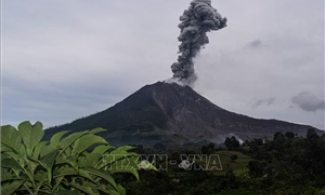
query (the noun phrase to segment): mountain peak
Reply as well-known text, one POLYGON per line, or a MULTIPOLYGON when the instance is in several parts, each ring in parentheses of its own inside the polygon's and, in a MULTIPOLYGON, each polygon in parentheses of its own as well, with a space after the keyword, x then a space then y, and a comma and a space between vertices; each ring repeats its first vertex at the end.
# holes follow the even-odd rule
POLYGON ((272 138, 276 131, 284 132, 291 131, 299 135, 305 135, 310 126, 300 125, 281 121, 256 119, 228 111, 217 106, 196 92, 190 86, 182 86, 175 83, 158 82, 143 87, 112 107, 98 113, 76 120, 71 123, 51 128, 46 131, 48 138, 54 133, 59 131, 68 129, 72 131, 77 131, 99 127, 108 129, 108 133, 103 135, 109 141, 114 144, 140 144, 149 145, 158 142, 170 142, 174 143, 195 142, 206 140, 216 142, 223 142, 227 136, 234 135, 243 140, 257 138, 272 138))

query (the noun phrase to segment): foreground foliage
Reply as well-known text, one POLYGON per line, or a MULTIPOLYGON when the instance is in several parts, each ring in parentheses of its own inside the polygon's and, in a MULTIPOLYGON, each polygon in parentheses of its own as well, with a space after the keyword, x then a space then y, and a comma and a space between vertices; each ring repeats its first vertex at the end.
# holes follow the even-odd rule
POLYGON ((225 139, 225 146, 229 149, 216 148, 214 144, 208 144, 200 149, 183 148, 168 150, 164 145, 157 145, 153 148, 133 147, 127 146, 116 148, 110 145, 101 137, 96 135, 105 130, 97 129, 70 134, 63 132, 55 134, 50 141, 41 141, 44 134, 41 122, 31 125, 28 121, 18 125, 18 130, 11 126, 2 126, 1 131, 1 161, 2 165, 1 194, 25 194, 63 194, 125 194, 140 195, 162 194, 187 195, 208 194, 212 195, 221 194, 255 195, 259 194, 274 195, 282 195, 286 194, 293 195, 320 195, 325 194, 325 135, 319 136, 311 128, 305 137, 299 137, 290 132, 284 133, 276 133, 272 140, 257 139, 245 142, 244 145, 238 145, 235 137, 225 139), (218 154, 220 158, 223 169, 215 171, 194 170, 195 165, 204 165, 204 161, 197 160, 190 169, 183 170, 178 166, 181 162, 180 154, 218 154), (141 154, 156 154, 160 152, 167 155, 166 158, 159 158, 155 161, 148 157, 148 161, 153 162, 158 167, 167 163, 168 169, 157 172, 138 171, 139 165, 146 167, 148 164, 139 163, 139 156, 135 153, 129 151, 131 150, 141 154), (142 180, 136 180, 128 174, 115 174, 117 173, 131 173, 138 179, 140 174, 142 180), (170 162, 178 162, 174 165, 168 164, 170 162))
POLYGON ((66 131, 55 134, 50 141, 42 141, 44 134, 42 123, 38 122, 33 125, 29 122, 24 122, 18 125, 18 130, 12 126, 9 125, 1 127, 1 194, 9 195, 24 194, 38 195, 49 194, 74 194, 72 195, 85 194, 93 195, 100 194, 108 194, 117 195, 126 194, 125 189, 114 180, 113 175, 117 173, 130 173, 134 175, 136 179, 139 179, 138 170, 139 156, 135 153, 129 151, 134 147, 126 146, 116 148, 108 144, 106 140, 96 134, 106 130, 98 128, 70 134, 66 131))

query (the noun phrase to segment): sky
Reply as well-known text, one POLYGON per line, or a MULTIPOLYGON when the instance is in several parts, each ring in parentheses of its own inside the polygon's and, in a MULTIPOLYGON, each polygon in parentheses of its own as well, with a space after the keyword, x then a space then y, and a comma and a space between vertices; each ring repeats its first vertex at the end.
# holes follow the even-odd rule
MULTIPOLYGON (((109 108, 133 93, 145 85, 172 78, 171 64, 177 60, 178 55, 179 18, 189 6, 191 0, 166 0, 162 1, 142 0, 127 0, 121 1, 99 0, 95 1, 77 0, 2 0, 1 15, 1 125, 10 124, 16 126, 21 122, 27 120, 32 122, 41 121, 45 128, 70 122, 74 120, 109 108)), ((222 16, 228 18, 227 27, 217 31, 208 32, 210 43, 204 46, 195 60, 195 70, 198 77, 193 89, 217 105, 227 110, 256 118, 275 119, 294 123, 311 125, 320 129, 324 128, 324 0, 212 0, 212 4, 222 16)))

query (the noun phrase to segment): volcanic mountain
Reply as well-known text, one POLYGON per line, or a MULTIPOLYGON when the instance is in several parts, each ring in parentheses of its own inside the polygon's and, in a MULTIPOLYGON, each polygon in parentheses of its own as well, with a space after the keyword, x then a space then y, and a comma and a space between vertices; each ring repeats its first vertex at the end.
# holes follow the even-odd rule
POLYGON ((158 82, 154 84, 145 86, 114 106, 98 113, 76 120, 71 123, 50 128, 46 132, 47 138, 59 131, 68 130, 72 132, 99 127, 107 129, 107 133, 101 134, 110 142, 117 145, 124 144, 135 144, 152 145, 158 142, 180 144, 188 142, 210 141, 218 143, 223 142, 226 137, 233 135, 243 140, 249 140, 255 138, 272 138, 275 132, 279 131, 284 133, 290 131, 298 135, 306 135, 307 130, 312 126, 301 125, 275 120, 256 119, 243 115, 231 112, 219 107, 197 93, 191 88, 187 86, 183 86, 173 83, 158 82))

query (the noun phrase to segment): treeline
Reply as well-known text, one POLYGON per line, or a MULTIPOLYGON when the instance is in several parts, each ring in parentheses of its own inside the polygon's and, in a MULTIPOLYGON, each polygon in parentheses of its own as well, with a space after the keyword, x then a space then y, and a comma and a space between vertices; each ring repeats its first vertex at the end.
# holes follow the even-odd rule
POLYGON ((252 157, 254 160, 250 161, 248 165, 249 171, 249 177, 248 184, 255 189, 286 194, 320 194, 320 190, 325 195, 325 133, 321 136, 317 135, 314 129, 309 129, 307 133, 306 138, 302 137, 297 137, 293 132, 282 133, 278 132, 274 134, 273 140, 265 140, 257 139, 245 143, 240 150, 244 153, 252 157))
MULTIPOLYGON (((140 181, 129 180, 126 178, 118 178, 124 183, 129 194, 137 195, 156 194, 170 194, 175 195, 180 194, 184 195, 231 194, 251 195, 258 194, 281 195, 287 194, 292 195, 318 195, 325 194, 325 134, 321 136, 317 135, 314 129, 310 129, 305 137, 299 137, 291 132, 283 133, 279 132, 275 133, 272 140, 255 139, 250 141, 247 141, 240 145, 236 137, 230 137, 225 140, 224 145, 227 149, 218 147, 211 143, 195 150, 191 149, 183 149, 172 151, 168 151, 168 160, 174 160, 180 163, 179 154, 191 154, 196 153, 212 155, 222 150, 223 154, 229 154, 229 159, 221 159, 222 161, 227 160, 222 172, 218 171, 188 170, 180 169, 177 165, 169 167, 167 171, 151 172, 144 171, 140 172, 141 177, 140 181), (242 157, 237 157, 243 155, 251 157, 249 161, 243 162, 242 157), (237 168, 242 166, 246 168, 237 168)), ((146 148, 140 147, 137 152, 142 154, 164 149, 163 145, 159 144, 154 148, 146 148)), ((156 162, 157 167, 162 162, 156 162)))

